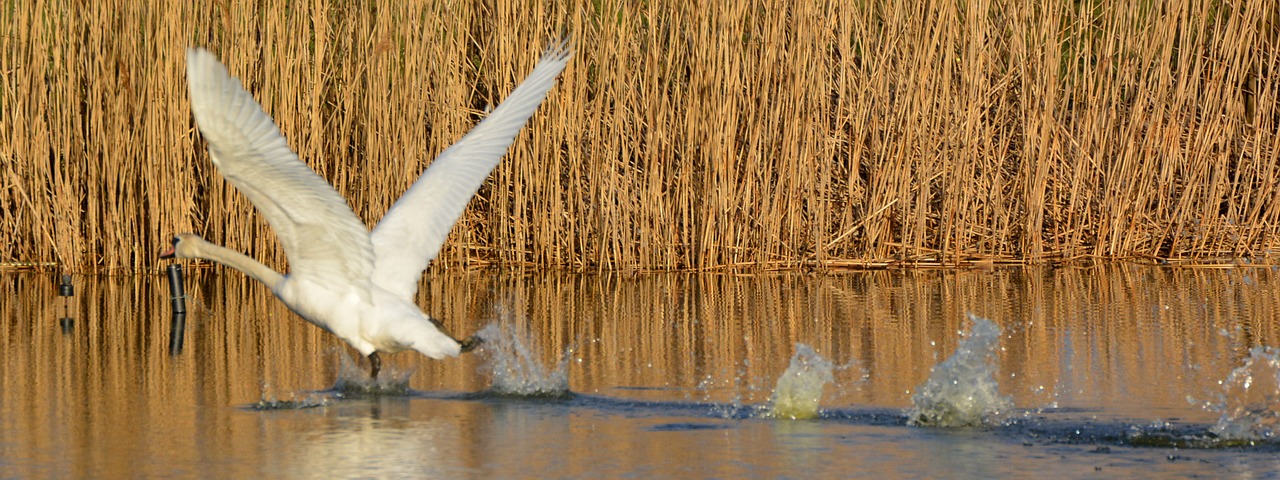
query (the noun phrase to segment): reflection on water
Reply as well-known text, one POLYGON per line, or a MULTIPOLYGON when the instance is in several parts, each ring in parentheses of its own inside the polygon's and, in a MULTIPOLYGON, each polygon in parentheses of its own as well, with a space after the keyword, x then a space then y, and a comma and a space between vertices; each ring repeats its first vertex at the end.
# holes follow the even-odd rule
POLYGON ((340 341, 288 313, 263 287, 234 274, 197 273, 188 278, 187 346, 180 356, 168 356, 169 321, 164 277, 75 278, 76 294, 68 308, 76 321, 65 334, 58 323, 63 314, 51 275, 0 272, 0 467, 6 476, 395 476, 399 473, 445 476, 740 476, 887 474, 910 476, 996 476, 1040 470, 1119 474, 1270 472, 1272 453, 1253 450, 1177 452, 1125 447, 1131 424, 1205 435, 1227 412, 1204 407, 1244 396, 1254 419, 1275 410, 1274 396, 1251 401, 1267 372, 1252 371, 1251 391, 1238 393, 1232 370, 1275 354, 1253 347, 1280 345, 1280 286, 1272 269, 1204 269, 1109 265, 1087 268, 962 271, 859 272, 828 275, 669 274, 632 277, 548 274, 447 273, 424 285, 419 303, 460 337, 491 325, 511 341, 525 367, 546 369, 524 378, 557 378, 578 396, 552 401, 469 395, 505 381, 483 363, 499 349, 441 362, 407 353, 384 356, 385 371, 405 372, 409 387, 399 395, 341 396, 343 383, 368 374, 340 341), (1008 429, 990 433, 906 427, 906 411, 933 368, 959 350, 970 312, 999 327, 995 384, 1024 418, 1008 429), (819 390, 818 418, 800 423, 735 414, 771 404, 802 345, 833 368, 819 390), (1091 454, 1102 441, 1109 455, 1091 454))

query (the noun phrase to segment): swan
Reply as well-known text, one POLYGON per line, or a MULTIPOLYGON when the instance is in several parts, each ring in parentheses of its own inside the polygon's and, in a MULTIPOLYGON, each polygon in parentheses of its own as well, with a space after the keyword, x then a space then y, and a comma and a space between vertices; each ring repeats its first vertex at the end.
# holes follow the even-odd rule
POLYGON ((474 336, 460 342, 413 302, 420 278, 468 203, 553 86, 572 55, 571 45, 566 39, 552 45, 521 84, 502 103, 460 140, 441 153, 388 211, 371 233, 336 190, 293 153, 273 120, 212 53, 200 48, 188 48, 186 54, 191 110, 217 170, 257 208, 276 233, 291 269, 283 274, 243 254, 209 242, 194 233, 177 234, 161 258, 204 259, 235 268, 267 286, 292 312, 337 336, 369 359, 372 379, 376 380, 382 364, 378 354, 412 350, 437 360, 472 350, 481 340, 474 336))

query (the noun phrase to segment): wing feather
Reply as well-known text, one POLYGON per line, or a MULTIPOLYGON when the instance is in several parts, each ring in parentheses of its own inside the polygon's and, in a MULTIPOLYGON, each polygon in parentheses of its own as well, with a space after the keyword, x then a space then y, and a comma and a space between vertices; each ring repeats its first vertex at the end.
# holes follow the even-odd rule
POLYGON ((373 266, 373 250, 367 229, 344 200, 325 180, 304 164, 290 148, 274 122, 256 101, 211 53, 202 49, 187 49, 187 70, 192 111, 201 132, 207 141, 212 160, 223 176, 257 207, 276 233, 288 258, 291 274, 324 277, 333 282, 367 281, 373 266))
POLYGON ((572 49, 568 41, 561 41, 548 50, 525 80, 489 115, 460 140, 441 153, 421 176, 390 209, 372 233, 375 264, 372 279, 375 284, 400 297, 412 301, 423 272, 438 253, 449 232, 471 199, 508 149, 513 140, 542 102, 571 57, 572 49))

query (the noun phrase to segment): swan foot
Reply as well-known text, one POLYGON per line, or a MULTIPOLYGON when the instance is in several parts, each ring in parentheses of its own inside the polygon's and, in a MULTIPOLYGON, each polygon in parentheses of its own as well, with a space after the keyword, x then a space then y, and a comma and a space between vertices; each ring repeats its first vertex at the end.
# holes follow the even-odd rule
POLYGON ((464 340, 459 342, 461 349, 461 353, 465 353, 469 352, 473 350, 481 344, 484 343, 483 339, 476 335, 474 335, 464 340))
POLYGON ((376 351, 370 354, 366 357, 369 359, 371 366, 371 379, 376 380, 381 369, 381 361, 380 357, 376 351))

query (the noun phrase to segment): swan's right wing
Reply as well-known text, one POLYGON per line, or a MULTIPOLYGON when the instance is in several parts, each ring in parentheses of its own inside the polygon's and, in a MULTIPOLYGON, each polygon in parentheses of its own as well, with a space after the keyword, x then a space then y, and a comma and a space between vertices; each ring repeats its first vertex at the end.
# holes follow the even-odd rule
POLYGON ((276 233, 288 258, 291 274, 326 277, 340 283, 368 279, 373 266, 373 252, 366 227, 352 211, 344 199, 322 178, 301 161, 288 145, 273 121, 255 100, 211 53, 202 49, 187 49, 187 70, 192 113, 201 132, 207 141, 212 160, 226 180, 232 184, 258 208, 276 233))
POLYGON ((372 279, 376 285, 412 303, 422 273, 439 251, 449 232, 471 199, 506 152, 513 140, 542 102, 571 57, 571 46, 565 40, 548 50, 524 81, 486 118, 461 139, 440 154, 422 175, 388 211, 371 234, 376 261, 372 279))

